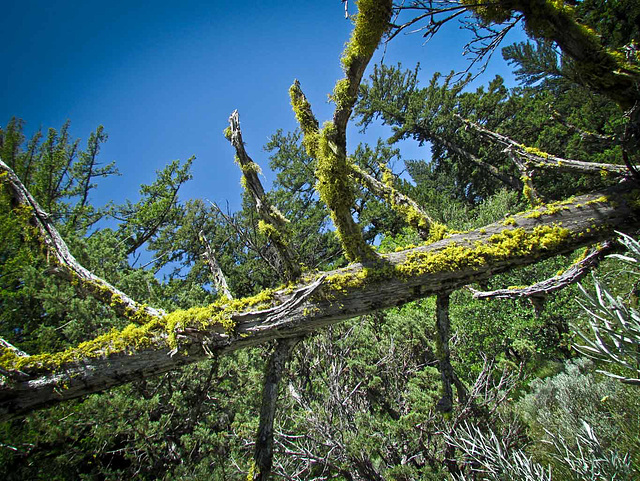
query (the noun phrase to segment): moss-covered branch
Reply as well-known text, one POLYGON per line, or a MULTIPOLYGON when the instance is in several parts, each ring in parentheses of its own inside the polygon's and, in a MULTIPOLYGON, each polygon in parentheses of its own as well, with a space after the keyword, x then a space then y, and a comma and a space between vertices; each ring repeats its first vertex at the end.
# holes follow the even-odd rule
POLYGON ((160 318, 164 313, 160 310, 149 307, 138 303, 103 279, 97 276, 82 266, 71 253, 66 243, 59 233, 49 215, 45 212, 9 166, 0 159, 0 183, 7 189, 15 209, 20 209, 22 213, 20 217, 28 219, 29 225, 24 225, 25 229, 35 229, 35 237, 40 241, 42 248, 47 249, 49 262, 56 268, 51 271, 68 279, 81 290, 114 309, 115 312, 137 324, 144 324, 160 318))
POLYGON ((609 253, 614 249, 615 244, 611 241, 607 240, 589 250, 585 250, 585 254, 569 268, 559 273, 555 276, 536 283, 530 286, 508 288, 491 291, 480 291, 470 288, 474 298, 479 299, 485 299, 498 298, 505 299, 545 297, 552 293, 562 289, 581 280, 585 276, 609 253))
POLYGON ((497 2, 479 2, 475 0, 460 0, 486 23, 502 22, 508 19, 515 11, 524 14, 526 30, 533 36, 557 43, 565 54, 572 58, 573 66, 581 83, 613 100, 624 110, 632 108, 640 99, 640 66, 629 62, 623 53, 604 47, 595 31, 577 20, 574 7, 564 0, 505 0, 497 2))
POLYGON ((434 222, 431 218, 416 202, 393 187, 393 174, 383 165, 385 182, 381 182, 356 165, 352 164, 352 172, 357 181, 375 195, 386 200, 390 207, 401 215, 407 224, 416 229, 423 240, 429 239, 432 225, 433 226, 434 222))
POLYGON ((552 155, 535 148, 525 146, 501 134, 487 129, 476 123, 458 116, 457 117, 469 128, 470 128, 483 138, 503 145, 512 155, 516 155, 533 168, 546 169, 551 169, 563 172, 569 172, 586 174, 609 175, 616 177, 621 177, 630 176, 629 169, 624 165, 590 162, 561 158, 552 155))
POLYGON ((132 325, 59 353, 23 356, 0 346, 0 367, 4 375, 0 384, 0 416, 7 417, 53 403, 82 396, 216 355, 277 339, 295 338, 344 319, 387 308, 491 278, 495 274, 614 237, 617 231, 634 231, 640 228, 640 192, 629 182, 607 192, 582 196, 560 204, 542 207, 474 231, 452 235, 438 242, 383 256, 383 262, 376 265, 352 264, 348 267, 305 279, 297 285, 263 293, 253 298, 220 301, 210 306, 175 312, 141 326, 132 325))
POLYGON ((353 219, 351 212, 355 199, 353 188, 351 163, 346 150, 346 133, 347 125, 357 98, 358 90, 365 70, 389 25, 392 9, 392 0, 359 0, 357 3, 358 11, 351 37, 344 50, 341 60, 345 77, 337 82, 332 97, 336 106, 332 122, 325 123, 322 129, 318 131, 318 123, 311 111, 310 105, 302 93, 297 82, 291 87, 290 92, 293 109, 305 136, 305 145, 308 152, 316 158, 317 189, 321 199, 327 205, 346 256, 350 261, 361 261, 372 260, 376 258, 375 252, 365 242, 360 228, 353 219))

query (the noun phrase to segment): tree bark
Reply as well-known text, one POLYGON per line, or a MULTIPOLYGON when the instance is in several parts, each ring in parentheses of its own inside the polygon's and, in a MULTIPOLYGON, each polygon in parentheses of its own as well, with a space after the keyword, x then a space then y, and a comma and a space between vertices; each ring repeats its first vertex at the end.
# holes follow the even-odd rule
POLYGON ((382 256, 380 261, 365 264, 355 263, 342 269, 311 276, 299 283, 296 289, 286 288, 273 292, 273 306, 260 310, 245 308, 228 314, 235 327, 230 332, 214 321, 207 327, 174 328, 172 332, 155 319, 148 327, 148 341, 141 345, 123 336, 118 349, 111 344, 90 353, 81 345, 62 354, 57 362, 46 362, 46 358, 31 356, 16 369, 11 352, 0 345, 0 365, 6 374, 0 378, 0 418, 4 419, 65 400, 77 398, 115 386, 168 371, 214 354, 223 354, 276 339, 295 338, 334 323, 381 309, 402 305, 408 302, 491 278, 495 274, 560 254, 616 236, 616 231, 632 232, 640 228, 640 208, 635 200, 640 194, 633 184, 628 182, 608 191, 577 197, 571 202, 535 209, 473 231, 453 235, 438 242, 382 256), (170 334, 178 336, 179 350, 176 354, 169 342, 170 334))
POLYGON ((266 367, 262 396, 259 425, 254 454, 255 467, 253 481, 266 481, 271 473, 273 458, 273 440, 274 434, 273 427, 275 418, 277 398, 282 374, 294 346, 301 339, 283 339, 278 341, 274 350, 270 357, 266 367))

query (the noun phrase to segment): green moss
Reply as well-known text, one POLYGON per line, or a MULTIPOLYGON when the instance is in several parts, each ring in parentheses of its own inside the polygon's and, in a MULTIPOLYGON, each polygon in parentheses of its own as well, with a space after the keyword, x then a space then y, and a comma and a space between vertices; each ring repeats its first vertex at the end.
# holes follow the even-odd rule
POLYGON ((553 226, 539 226, 529 233, 522 228, 512 229, 507 229, 490 237, 487 242, 476 242, 474 247, 464 246, 453 243, 441 250, 437 251, 415 252, 408 254, 406 262, 396 267, 399 274, 407 277, 445 271, 454 271, 466 268, 484 265, 490 261, 534 254, 540 252, 553 249, 570 238, 571 233, 568 229, 555 225, 553 226))
POLYGON ((82 343, 75 347, 55 353, 48 353, 25 357, 18 356, 14 353, 6 349, 1 349, 0 366, 8 370, 45 369, 54 369, 65 364, 86 359, 102 357, 118 352, 126 353, 150 346, 154 341, 154 332, 161 327, 161 322, 157 320, 142 326, 131 324, 121 330, 113 330, 92 340, 82 343))
POLYGON ((451 272, 463 269, 483 266, 490 262, 520 256, 531 256, 555 249, 571 238, 571 231, 558 225, 551 226, 539 226, 528 232, 521 228, 508 229, 493 235, 485 242, 477 241, 473 247, 452 243, 439 250, 410 252, 403 263, 393 266, 389 264, 381 263, 377 266, 356 271, 339 272, 328 277, 325 282, 330 286, 332 292, 345 294, 351 290, 361 288, 369 282, 379 282, 385 279, 406 278, 440 272, 451 272))
POLYGON ((574 196, 566 200, 552 203, 548 204, 544 204, 539 208, 535 210, 525 213, 521 213, 522 217, 530 219, 537 219, 545 215, 553 215, 565 210, 569 210, 571 208, 569 206, 573 204, 574 196))
POLYGON ((179 348, 176 332, 190 328, 202 330, 218 326, 229 335, 236 329, 231 315, 249 309, 266 309, 274 304, 273 290, 266 290, 255 296, 233 300, 221 299, 208 306, 175 311, 161 318, 155 318, 143 325, 130 324, 121 330, 115 330, 63 351, 24 357, 17 356, 13 351, 0 347, 0 366, 7 370, 26 370, 55 369, 66 364, 93 358, 102 358, 115 353, 128 354, 151 346, 164 344, 173 349, 179 348))
POLYGON ((502 225, 509 226, 516 226, 517 224, 517 222, 515 218, 511 217, 508 217, 502 221, 502 225))
POLYGON ((429 236, 425 244, 429 244, 437 242, 444 239, 448 236, 458 232, 450 230, 446 225, 441 224, 435 221, 430 227, 429 232, 429 236))
POLYGON ((368 59, 376 49, 381 38, 389 26, 392 2, 388 1, 374 0, 359 0, 357 3, 358 12, 355 18, 355 25, 351 37, 344 50, 341 61, 345 71, 349 71, 353 63, 356 59, 363 58, 368 59))
POLYGON ((223 134, 226 139, 230 141, 231 139, 232 131, 230 125, 223 130, 223 134))

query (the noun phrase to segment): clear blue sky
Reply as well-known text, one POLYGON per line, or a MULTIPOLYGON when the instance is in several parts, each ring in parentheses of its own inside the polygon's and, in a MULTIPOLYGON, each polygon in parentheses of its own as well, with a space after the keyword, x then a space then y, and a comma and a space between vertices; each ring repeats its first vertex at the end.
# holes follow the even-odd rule
MULTIPOLYGON (((59 127, 70 118, 72 135, 85 143, 89 133, 102 123, 109 137, 100 157, 104 163, 115 160, 123 176, 102 183, 92 199, 97 203, 138 199, 138 185, 152 182, 155 170, 172 160, 197 156, 193 168, 194 178, 182 192, 182 198, 200 197, 237 207, 240 199, 240 172, 233 162, 233 151, 221 134, 233 109, 238 109, 249 154, 267 171, 267 157, 261 148, 279 127, 287 131, 297 127, 289 105, 288 88, 297 77, 321 122, 330 118, 332 107, 325 99, 341 75, 338 58, 351 30, 351 22, 344 18, 344 5, 338 0, 290 0, 243 2, 224 1, 72 1, 10 0, 4 4, 0 26, 5 41, 0 45, 0 124, 4 125, 13 115, 25 120, 28 134, 40 128, 59 127)), ((434 71, 464 70, 468 62, 460 55, 468 34, 454 24, 423 47, 421 35, 398 36, 387 48, 384 62, 412 67, 419 61, 422 66, 422 82, 427 83, 434 71)), ((490 72, 508 76, 508 72, 498 52, 490 65, 490 72)), ((428 156, 427 149, 405 148, 406 157, 428 156)), ((357 144, 357 128, 350 129, 350 146, 357 144)), ((511 41, 522 40, 522 32, 511 37, 511 41)), ((350 1, 350 12, 355 12, 355 1, 350 1)))

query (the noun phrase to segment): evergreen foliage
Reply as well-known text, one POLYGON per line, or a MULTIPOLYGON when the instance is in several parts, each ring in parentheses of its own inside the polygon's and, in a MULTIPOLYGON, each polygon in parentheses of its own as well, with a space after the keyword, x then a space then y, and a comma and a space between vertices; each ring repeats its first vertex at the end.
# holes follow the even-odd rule
MULTIPOLYGON (((443 395, 441 347, 436 328, 436 298, 424 299, 331 326, 299 341, 284 372, 275 427, 274 478, 295 480, 590 479, 636 479, 640 474, 640 406, 635 385, 614 380, 638 381, 637 294, 640 244, 625 236, 628 252, 603 262, 596 274, 596 296, 584 297, 574 285, 540 299, 478 300, 467 289, 451 293, 451 356, 455 401, 447 413, 438 407, 443 395), (581 359, 573 346, 581 343, 594 360, 581 359)), ((343 214, 356 217, 368 250, 379 253, 392 252, 423 242, 402 217, 361 186, 356 186, 348 170, 352 164, 418 202, 443 227, 440 237, 506 219, 527 206, 518 168, 500 145, 486 141, 463 121, 470 120, 536 151, 588 162, 624 163, 621 140, 628 119, 612 99, 575 83, 581 72, 533 22, 528 28, 540 38, 504 48, 504 57, 514 67, 521 86, 509 89, 499 77, 471 92, 468 80, 438 74, 421 87, 420 70, 379 64, 360 89, 354 113, 363 130, 378 121, 392 129, 388 140, 358 147, 350 158, 340 158, 343 186, 354 202, 342 203, 343 214), (401 161, 394 143, 411 140, 431 148, 430 156, 404 162, 408 176, 398 177, 386 167, 401 161)), ((90 198, 100 179, 118 174, 114 164, 99 164, 100 147, 108 138, 102 127, 91 133, 85 150, 71 137, 69 124, 25 139, 22 120, 12 119, 0 131, 0 158, 8 164, 51 216, 79 262, 137 300, 167 310, 197 308, 216 309, 221 299, 204 256, 208 241, 235 297, 258 294, 280 282, 271 238, 261 229, 254 199, 245 193, 241 209, 232 214, 201 200, 180 201, 179 190, 191 177, 192 160, 170 162, 149 185, 141 185, 138 201, 97 207, 90 198)), ((252 458, 264 370, 272 346, 240 350, 0 424, 0 475, 6 480, 191 479, 244 480, 255 468, 252 458)), ((0 199, 0 337, 31 354, 60 350, 130 323, 110 306, 100 303, 57 274, 39 243, 28 212, 16 208, 3 190, 0 199)), ((268 199, 290 222, 290 243, 307 272, 343 267, 356 256, 346 254, 315 181, 336 166, 332 123, 320 132, 297 82, 292 95, 303 133, 276 131, 265 147, 276 178, 268 199)), ((583 20, 610 49, 632 48, 638 40, 637 9, 635 2, 586 0, 570 8, 567 2, 536 2, 583 20)), ((568 268, 582 257, 580 251, 493 276, 482 290, 531 285, 568 268)), ((537 175, 535 185, 546 200, 555 200, 617 182, 607 175, 537 175)), ((358 26, 342 60, 347 77, 374 48, 369 31, 358 26)), ((348 111, 357 99, 351 83, 346 93, 337 86, 333 101, 348 111)), ((491 8, 475 12, 486 20, 510 18, 512 11, 492 2, 491 8)), ((377 2, 363 0, 364 16, 376 14, 377 2)), ((376 39, 386 30, 386 22, 374 23, 376 39)), ((567 229, 553 225, 553 234, 567 229)))

